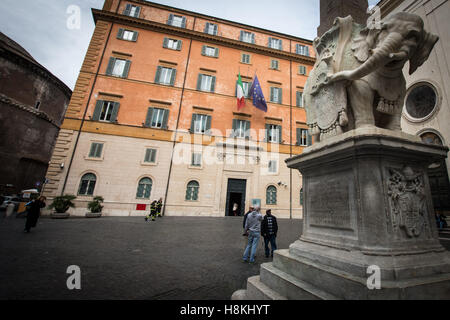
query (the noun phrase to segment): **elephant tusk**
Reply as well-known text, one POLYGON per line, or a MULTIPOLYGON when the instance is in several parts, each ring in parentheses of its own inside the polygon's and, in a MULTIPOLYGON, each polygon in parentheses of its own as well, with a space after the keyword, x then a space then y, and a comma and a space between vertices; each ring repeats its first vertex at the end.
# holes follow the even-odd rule
POLYGON ((389 58, 393 60, 404 60, 408 58, 408 56, 406 52, 401 52, 399 53, 393 53, 389 54, 389 58))

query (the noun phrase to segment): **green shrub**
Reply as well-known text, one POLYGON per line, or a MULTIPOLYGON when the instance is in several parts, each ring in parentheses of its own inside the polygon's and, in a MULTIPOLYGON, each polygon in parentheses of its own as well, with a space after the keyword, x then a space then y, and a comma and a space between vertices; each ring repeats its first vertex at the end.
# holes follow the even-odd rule
POLYGON ((89 209, 91 213, 101 213, 103 206, 101 206, 101 204, 104 200, 104 198, 100 196, 95 196, 97 197, 94 197, 93 201, 89 202, 88 205, 88 209, 89 209))
POLYGON ((54 198, 53 202, 49 207, 50 209, 54 209, 58 213, 63 213, 68 212, 66 211, 70 208, 76 207, 72 201, 77 197, 73 195, 64 195, 62 196, 58 196, 54 198))

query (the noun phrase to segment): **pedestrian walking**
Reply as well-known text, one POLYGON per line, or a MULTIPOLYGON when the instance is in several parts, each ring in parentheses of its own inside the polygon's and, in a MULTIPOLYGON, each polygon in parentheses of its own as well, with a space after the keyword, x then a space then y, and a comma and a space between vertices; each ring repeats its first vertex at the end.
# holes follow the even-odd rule
POLYGON ((155 199, 151 204, 150 206, 150 210, 149 215, 148 214, 145 218, 145 222, 146 221, 151 218, 152 221, 156 221, 155 220, 157 213, 157 202, 155 199))
POLYGON ((36 227, 38 219, 39 219, 40 215, 40 210, 46 206, 45 201, 46 201, 46 197, 42 196, 28 203, 27 204, 27 215, 25 227, 24 231, 25 233, 29 233, 32 227, 36 227))
POLYGON ((264 238, 265 248, 265 255, 267 259, 270 253, 273 258, 273 252, 277 249, 276 240, 278 229, 277 221, 276 217, 271 214, 270 208, 266 213, 261 224, 261 233, 264 238), (269 242, 271 247, 269 251, 269 242))
POLYGON ((156 212, 157 217, 160 217, 158 218, 162 217, 162 198, 160 198, 157 203, 156 206, 157 214, 156 212))
POLYGON ((263 218, 260 212, 260 207, 255 207, 254 211, 250 213, 247 217, 244 231, 248 234, 248 241, 247 246, 244 252, 243 258, 243 262, 248 262, 253 264, 255 261, 255 256, 260 237, 261 227, 261 222, 263 218))
POLYGON ((239 208, 237 203, 234 203, 233 205, 233 209, 232 213, 233 211, 233 216, 238 216, 238 208, 239 208))

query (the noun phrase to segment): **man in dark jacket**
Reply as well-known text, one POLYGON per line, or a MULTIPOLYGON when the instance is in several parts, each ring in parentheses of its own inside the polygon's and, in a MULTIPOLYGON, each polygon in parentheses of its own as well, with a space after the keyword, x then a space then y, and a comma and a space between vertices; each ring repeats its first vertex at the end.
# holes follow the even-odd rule
POLYGON ((265 254, 266 258, 268 258, 270 253, 271 253, 271 257, 273 257, 273 252, 277 249, 276 240, 278 229, 277 221, 276 217, 271 214, 271 210, 270 209, 266 211, 266 215, 265 215, 261 224, 261 234, 262 234, 264 238, 265 248, 265 254), (271 246, 271 252, 269 249, 269 241, 271 246))
POLYGON ((36 227, 40 214, 40 210, 46 206, 45 202, 46 198, 42 196, 35 200, 34 200, 27 204, 27 215, 25 227, 24 231, 25 233, 29 233, 31 228, 32 228, 36 227))

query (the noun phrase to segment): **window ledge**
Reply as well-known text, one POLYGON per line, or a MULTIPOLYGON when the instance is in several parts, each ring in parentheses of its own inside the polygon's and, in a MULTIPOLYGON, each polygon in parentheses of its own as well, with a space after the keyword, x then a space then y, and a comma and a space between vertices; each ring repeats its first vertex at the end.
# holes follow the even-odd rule
POLYGON ((197 166, 189 165, 188 168, 191 169, 198 170, 202 170, 203 168, 203 166, 197 166))
POLYGON ((99 158, 85 157, 84 159, 87 161, 104 161, 104 158, 103 157, 99 158))
POLYGON ((158 164, 158 162, 153 163, 149 162, 141 162, 141 164, 140 162, 141 166, 157 166, 158 164))

